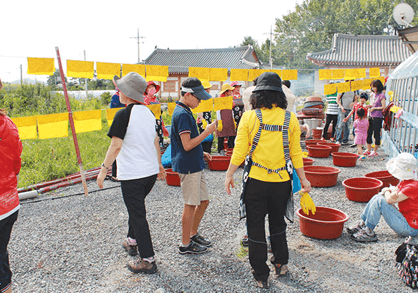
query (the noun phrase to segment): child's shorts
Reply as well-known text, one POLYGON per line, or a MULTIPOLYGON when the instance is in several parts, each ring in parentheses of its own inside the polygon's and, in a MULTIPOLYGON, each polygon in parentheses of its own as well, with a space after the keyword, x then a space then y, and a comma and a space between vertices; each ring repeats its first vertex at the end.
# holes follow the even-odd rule
POLYGON ((209 199, 207 190, 207 186, 204 173, 205 172, 202 171, 189 174, 184 174, 178 173, 181 181, 181 186, 183 194, 184 203, 188 205, 192 205, 197 206, 201 204, 201 202, 209 199))

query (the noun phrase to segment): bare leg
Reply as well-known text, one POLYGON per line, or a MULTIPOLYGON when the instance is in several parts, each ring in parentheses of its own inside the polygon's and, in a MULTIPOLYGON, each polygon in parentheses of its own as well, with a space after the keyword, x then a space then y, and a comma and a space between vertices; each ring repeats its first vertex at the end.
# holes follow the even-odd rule
POLYGON ((357 154, 360 156, 363 154, 362 145, 357 145, 357 154))
POLYGON ((371 150, 371 144, 368 144, 367 142, 367 151, 370 152, 371 150))
POLYGON ((209 200, 204 200, 206 201, 201 201, 201 203, 200 205, 196 207, 194 214, 192 225, 190 232, 190 236, 193 236, 197 234, 198 232, 197 230, 207 208, 209 204, 209 200))
POLYGON ((188 245, 190 241, 190 236, 193 219, 196 208, 197 207, 193 205, 189 205, 185 204, 184 207, 182 218, 182 244, 184 245, 188 245))

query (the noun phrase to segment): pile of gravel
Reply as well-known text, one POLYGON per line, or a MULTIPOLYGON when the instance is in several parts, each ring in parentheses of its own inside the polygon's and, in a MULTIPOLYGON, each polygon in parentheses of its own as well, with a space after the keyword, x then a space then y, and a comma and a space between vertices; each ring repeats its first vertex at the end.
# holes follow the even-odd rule
MULTIPOLYGON (((41 195, 35 199, 23 201, 18 220, 14 227, 9 247, 10 259, 13 272, 13 292, 265 292, 265 290, 256 288, 246 254, 241 247, 239 241, 245 229, 244 221, 238 221, 238 212, 240 188, 235 188, 232 197, 225 193, 223 184, 225 172, 206 170, 211 198, 211 202, 200 228, 201 234, 213 241, 214 245, 207 254, 199 255, 179 255, 178 250, 181 233, 181 216, 183 204, 180 187, 169 186, 164 182, 157 182, 147 199, 147 210, 159 271, 156 275, 132 274, 126 267, 126 262, 134 258, 127 255, 120 245, 127 232, 127 214, 118 183, 106 181, 104 190, 99 190, 94 181, 88 183, 90 194, 85 198, 81 184, 41 195)), ((376 230, 378 243, 363 244, 352 241, 346 231, 336 240, 319 240, 306 237, 300 232, 298 218, 295 214, 295 222, 288 225, 287 234, 290 252, 290 275, 277 279, 272 278, 270 291, 301 292, 410 292, 398 276, 395 267, 395 250, 405 239, 397 236, 382 219, 376 230)), ((362 176, 367 173, 385 169, 385 158, 381 150, 381 155, 359 163, 353 168, 340 167, 337 185, 329 188, 313 188, 311 195, 316 205, 339 209, 351 216, 345 227, 356 222, 366 204, 349 201, 346 197, 342 181, 348 178, 362 176)), ((323 159, 316 157, 314 165, 333 166, 331 157, 323 159)), ((240 185, 242 168, 235 175, 235 181, 240 185)), ((355 148, 344 146, 339 151, 355 152, 355 148)), ((300 206, 296 197, 296 208, 300 206)))

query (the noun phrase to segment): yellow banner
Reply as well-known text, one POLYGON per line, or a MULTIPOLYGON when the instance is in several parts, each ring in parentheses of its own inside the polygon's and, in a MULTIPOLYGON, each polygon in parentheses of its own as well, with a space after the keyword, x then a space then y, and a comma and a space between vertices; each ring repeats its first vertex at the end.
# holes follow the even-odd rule
POLYGON ((335 69, 333 70, 332 71, 332 79, 344 79, 344 69, 335 69))
POLYGON ((327 84, 325 85, 324 86, 324 95, 330 95, 336 93, 337 89, 336 84, 327 84))
POLYGON ((29 117, 24 117, 12 118, 10 119, 14 122, 18 129, 20 140, 26 139, 37 139, 37 129, 36 124, 37 120, 36 116, 33 116, 29 117))
POLYGON ((380 72, 380 68, 369 68, 369 76, 370 78, 379 77, 381 75, 380 72))
POLYGON ((112 108, 110 109, 106 109, 106 118, 108 122, 108 126, 111 126, 112 123, 115 115, 120 109, 121 111, 121 108, 112 108))
POLYGON ((94 76, 94 62, 86 61, 67 60, 67 75, 68 77, 81 78, 87 78, 92 79, 94 76))
POLYGON ((159 104, 150 104, 152 105, 147 105, 147 106, 153 113, 156 119, 160 119, 161 115, 161 105, 159 104))
POLYGON ((297 70, 283 70, 283 73, 282 80, 297 80, 298 78, 298 74, 297 70))
POLYGON ((228 69, 224 68, 210 68, 209 80, 212 81, 224 81, 228 79, 228 69))
POLYGON ((350 86, 350 82, 345 82, 343 83, 338 83, 337 85, 338 93, 340 93, 347 92, 351 90, 350 86))
POLYGON ((364 68, 358 68, 354 69, 345 69, 344 80, 351 80, 365 78, 366 76, 366 69, 364 68))
POLYGON ((199 79, 200 80, 209 80, 210 72, 210 68, 196 67, 189 67, 189 72, 188 77, 194 77, 199 79))
POLYGON ((28 57, 27 60, 28 63, 27 74, 44 75, 53 75, 55 70, 54 59, 52 58, 34 58, 28 57))
POLYGON ((86 111, 74 112, 73 115, 74 122, 75 128, 76 133, 88 132, 102 129, 101 116, 101 110, 94 110, 92 111, 86 111))
POLYGON ((214 111, 222 110, 227 109, 231 109, 232 111, 233 101, 233 97, 231 96, 229 97, 222 97, 214 98, 214 111))
POLYGON ((319 76, 319 80, 327 80, 332 79, 332 74, 331 70, 327 69, 322 69, 324 70, 318 70, 319 76))
POLYGON ((106 79, 113 80, 113 78, 116 74, 119 78, 120 76, 120 71, 121 67, 120 63, 110 63, 96 62, 96 66, 97 78, 100 79, 106 79))
POLYGON ((171 117, 173 114, 174 108, 176 107, 176 103, 174 102, 170 102, 172 103, 167 103, 168 109, 168 113, 171 117))
POLYGON ((371 86, 370 85, 373 80, 374 79, 364 79, 362 80, 363 84, 362 89, 365 90, 367 90, 371 88, 371 86))
POLYGON ((250 80, 248 76, 249 70, 247 69, 231 69, 231 73, 230 80, 233 81, 246 81, 250 80))
POLYGON ((38 127, 39 139, 44 139, 60 137, 68 137, 68 113, 61 113, 59 114, 53 114, 36 116, 38 121, 38 127))
POLYGON ((259 76, 264 72, 267 70, 255 69, 249 69, 248 71, 249 75, 248 76, 248 80, 251 81, 258 77, 259 76))
POLYGON ((131 72, 135 72, 139 74, 143 77, 145 77, 145 65, 139 64, 122 64, 122 75, 124 76, 131 72))
POLYGON ((213 105, 214 103, 214 98, 206 100, 201 100, 199 106, 193 109, 192 110, 193 113, 197 113, 206 112, 212 111, 214 107, 213 105))
POLYGON ((362 89, 363 85, 363 81, 361 80, 354 80, 356 81, 352 81, 351 84, 351 90, 354 91, 362 89))
POLYGON ((146 80, 149 81, 159 81, 166 82, 169 75, 169 73, 168 66, 148 65, 146 65, 146 80))

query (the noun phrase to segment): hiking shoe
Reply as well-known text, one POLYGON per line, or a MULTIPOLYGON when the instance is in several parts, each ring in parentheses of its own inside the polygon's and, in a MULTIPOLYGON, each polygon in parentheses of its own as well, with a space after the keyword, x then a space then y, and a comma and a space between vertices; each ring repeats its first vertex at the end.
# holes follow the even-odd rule
POLYGON ((347 232, 352 235, 357 233, 364 229, 365 227, 364 223, 363 221, 359 221, 356 225, 349 227, 346 228, 347 232))
POLYGON ((287 263, 286 265, 276 264, 272 264, 274 265, 275 273, 276 278, 281 276, 285 276, 288 272, 289 271, 287 263))
POLYGON ((371 157, 378 156, 378 153, 373 151, 367 156, 371 157))
POLYGON ((130 245, 130 244, 126 238, 122 244, 122 246, 129 255, 132 256, 138 255, 138 249, 137 245, 130 245))
POLYGON ((371 154, 371 152, 370 151, 366 151, 362 154, 366 156, 367 156, 371 154))
POLYGON ((370 242, 375 242, 377 241, 377 237, 375 233, 372 230, 372 234, 368 234, 365 229, 361 229, 360 231, 356 233, 351 235, 351 238, 356 241, 365 243, 370 242))
POLYGON ((202 237, 199 233, 197 234, 192 237, 190 237, 191 240, 196 243, 206 247, 211 247, 212 245, 211 241, 208 240, 203 237, 202 237))
POLYGON ((138 273, 153 274, 157 272, 157 266, 155 261, 151 263, 142 259, 138 259, 138 260, 128 262, 127 266, 129 270, 133 272, 134 273, 138 273))
POLYGON ((195 241, 190 241, 189 245, 184 247, 185 246, 179 246, 179 253, 182 254, 199 254, 204 253, 208 251, 208 248, 199 244, 194 242, 195 241))
POLYGON ((244 235, 241 240, 241 242, 242 246, 247 247, 248 247, 249 244, 248 239, 248 235, 244 235))

